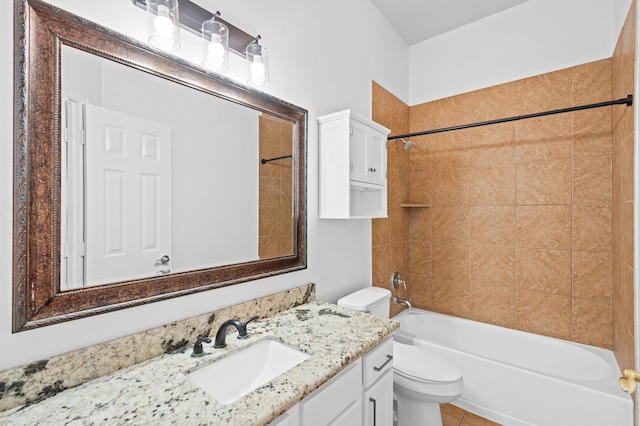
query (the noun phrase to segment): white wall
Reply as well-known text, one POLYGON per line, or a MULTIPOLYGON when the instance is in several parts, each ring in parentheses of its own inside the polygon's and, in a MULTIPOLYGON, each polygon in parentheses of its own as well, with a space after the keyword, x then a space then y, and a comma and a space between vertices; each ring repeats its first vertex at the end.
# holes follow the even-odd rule
POLYGON ((455 30, 410 47, 410 106, 511 81, 606 58, 611 57, 621 28, 632 0, 532 0, 455 30))
POLYGON ((625 21, 629 12, 630 7, 632 3, 632 0, 613 0, 614 14, 614 19, 613 28, 614 38, 614 42, 616 41, 621 31, 625 21))
MULTIPOLYGON (((263 44, 270 49, 271 84, 264 91, 309 110, 308 185, 308 269, 293 273, 110 313, 16 334, 11 334, 12 266, 12 188, 13 68, 12 64, 13 26, 12 1, 0 1, 0 53, 4 58, 0 63, 0 205, 0 364, 1 370, 149 328, 311 282, 316 282, 318 299, 331 301, 370 282, 371 266, 371 221, 338 221, 317 219, 317 116, 349 107, 365 115, 370 115, 370 86, 373 79, 403 99, 408 99, 408 49, 401 38, 368 0, 305 2, 290 0, 220 0, 211 2, 210 10, 221 10, 223 17, 251 34, 262 34, 263 44)), ((91 19, 142 39, 146 28, 144 13, 132 5, 130 0, 94 0, 90 1, 54 0, 53 4, 62 5, 91 19)), ((185 40, 181 55, 197 57, 201 47, 187 45, 185 40)))

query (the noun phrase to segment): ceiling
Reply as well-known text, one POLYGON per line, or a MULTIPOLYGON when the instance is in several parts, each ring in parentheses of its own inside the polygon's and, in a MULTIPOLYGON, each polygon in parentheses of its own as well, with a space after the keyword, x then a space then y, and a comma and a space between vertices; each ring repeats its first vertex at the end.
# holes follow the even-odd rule
POLYGON ((374 5, 382 12, 410 46, 449 31, 523 3, 529 0, 370 0, 374 5))

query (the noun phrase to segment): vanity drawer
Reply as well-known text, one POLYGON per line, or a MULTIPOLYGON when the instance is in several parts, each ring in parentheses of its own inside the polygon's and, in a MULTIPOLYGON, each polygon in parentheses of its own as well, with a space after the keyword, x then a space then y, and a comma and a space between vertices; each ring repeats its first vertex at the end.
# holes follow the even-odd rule
POLYGON ((392 337, 389 337, 367 354, 365 355, 363 365, 363 384, 364 388, 367 388, 386 372, 391 369, 393 360, 393 341, 392 337))

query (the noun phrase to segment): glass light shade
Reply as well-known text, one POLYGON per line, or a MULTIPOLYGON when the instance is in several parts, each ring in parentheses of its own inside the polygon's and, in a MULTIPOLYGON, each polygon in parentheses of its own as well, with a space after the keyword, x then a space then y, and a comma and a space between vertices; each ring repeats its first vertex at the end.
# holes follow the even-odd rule
POLYGON ((202 27, 203 65, 207 68, 216 71, 222 72, 227 70, 228 66, 228 53, 229 31, 227 27, 223 23, 216 21, 215 16, 210 20, 203 22, 202 27))
POLYGON ((175 51, 180 48, 179 21, 178 0, 147 0, 146 2, 148 21, 149 42, 154 46, 167 51, 175 51))
POLYGON ((257 86, 264 86, 268 84, 269 78, 268 60, 267 49, 256 43, 252 43, 247 46, 246 51, 246 58, 249 64, 249 75, 250 75, 248 83, 257 86))

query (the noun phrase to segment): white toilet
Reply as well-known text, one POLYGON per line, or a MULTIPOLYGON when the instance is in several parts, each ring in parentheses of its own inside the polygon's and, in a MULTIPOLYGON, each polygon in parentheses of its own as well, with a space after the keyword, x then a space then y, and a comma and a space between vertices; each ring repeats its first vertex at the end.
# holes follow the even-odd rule
MULTIPOLYGON (((396 410, 394 426, 442 426, 442 421, 439 404, 450 402, 456 399, 462 394, 464 387, 462 374, 459 368, 452 363, 424 348, 394 341, 394 357, 393 362, 394 384, 394 406, 396 410)), ((338 300, 338 305, 360 311, 364 311, 389 318, 389 302, 391 295, 389 290, 376 287, 369 287, 350 294, 338 300)))

